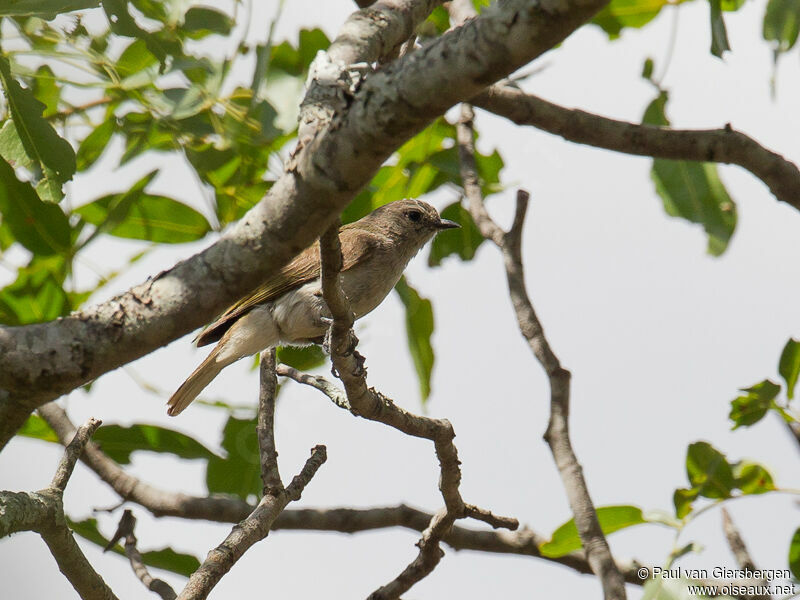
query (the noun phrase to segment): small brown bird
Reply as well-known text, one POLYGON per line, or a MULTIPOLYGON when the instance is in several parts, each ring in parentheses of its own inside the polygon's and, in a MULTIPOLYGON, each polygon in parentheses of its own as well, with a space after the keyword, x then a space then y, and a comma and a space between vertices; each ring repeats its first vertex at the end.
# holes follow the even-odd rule
MULTIPOLYGON (((322 296, 320 284, 320 249, 317 241, 249 295, 236 303, 197 337, 197 346, 218 342, 217 346, 168 400, 168 414, 174 416, 183 411, 218 374, 223 368, 244 357, 278 345, 307 345, 319 340, 327 331, 331 316, 322 296)), ((413 199, 403 199, 380 207, 356 222, 343 226, 339 232, 343 258, 341 284, 356 319, 368 314, 381 303, 398 281, 408 263, 437 232, 460 225, 441 218, 436 209, 424 202, 413 199)))

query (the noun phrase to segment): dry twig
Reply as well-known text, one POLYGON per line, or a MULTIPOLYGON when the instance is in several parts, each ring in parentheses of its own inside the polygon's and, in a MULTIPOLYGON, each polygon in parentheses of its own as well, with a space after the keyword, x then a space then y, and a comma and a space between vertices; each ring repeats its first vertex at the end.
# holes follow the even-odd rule
POLYGON ((528 192, 518 191, 515 216, 511 229, 506 233, 492 220, 485 208, 475 165, 473 138, 473 110, 468 104, 462 104, 461 118, 457 126, 457 134, 462 177, 469 211, 484 237, 493 241, 501 251, 504 259, 509 291, 521 333, 548 376, 551 392, 551 410, 549 423, 544 437, 549 445, 563 482, 578 531, 590 565, 600 580, 607 600, 626 598, 624 580, 613 558, 601 528, 580 466, 571 445, 568 428, 570 373, 561 366, 547 340, 526 290, 521 253, 522 229, 529 199, 528 192))

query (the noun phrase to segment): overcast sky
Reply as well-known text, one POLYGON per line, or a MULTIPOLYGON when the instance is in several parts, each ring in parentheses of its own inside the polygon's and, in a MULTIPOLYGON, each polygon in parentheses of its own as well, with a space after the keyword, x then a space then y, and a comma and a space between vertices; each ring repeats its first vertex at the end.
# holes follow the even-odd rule
MULTIPOLYGON (((800 489, 798 446, 771 415, 754 428, 731 431, 727 415, 737 389, 777 375, 777 360, 788 337, 800 337, 798 266, 800 262, 800 213, 772 198, 767 187, 741 168, 721 166, 720 174, 739 209, 739 224, 727 252, 720 258, 709 257, 702 228, 666 216, 649 177, 650 160, 571 144, 533 129, 521 129, 479 111, 480 149, 499 149, 507 165, 501 176, 510 191, 490 198, 490 211, 505 225, 512 214, 514 189, 521 185, 533 194, 523 243, 529 291, 556 354, 573 373, 572 438, 596 505, 633 504, 648 510, 672 511, 672 491, 687 484, 684 465, 687 444, 706 439, 733 460, 748 458, 766 464, 780 487, 800 489)), ((464 500, 518 520, 545 535, 570 517, 559 477, 542 436, 550 407, 546 380, 515 326, 498 251, 486 243, 470 264, 449 258, 438 270, 426 268, 426 248, 407 270, 409 281, 434 303, 436 364, 428 414, 453 422, 463 473, 464 500)), ((697 2, 680 7, 673 55, 663 85, 671 91, 667 114, 676 127, 711 128, 729 123, 799 164, 797 49, 779 63, 776 97, 771 97, 772 52, 760 37, 765 1, 758 0, 725 17, 732 49, 723 62, 709 54, 708 5, 697 2)), ((277 444, 285 479, 300 468, 313 444, 326 443, 329 457, 297 506, 329 507, 410 504, 433 512, 441 506, 433 446, 342 412, 316 392, 290 383, 282 394, 277 416, 277 444)), ((252 597, 266 581, 285 598, 362 597, 397 575, 416 554, 416 533, 392 530, 353 535, 277 532, 250 550, 212 594, 212 598, 252 597)), ((585 28, 534 64, 547 67, 523 87, 557 103, 637 122, 655 91, 638 76, 648 55, 662 73, 675 20, 669 9, 650 26, 609 44, 599 28, 585 28)), ((205 355, 185 338, 99 380, 89 396, 78 390, 65 401, 75 423, 94 415, 109 423, 159 423, 190 434, 216 449, 225 412, 195 405, 174 420, 165 417, 165 399, 205 355), (131 372, 165 392, 149 394, 135 384, 131 372)), ((410 591, 408 598, 553 598, 600 597, 597 579, 531 558, 445 551, 446 555, 434 573, 410 591)), ((420 411, 418 384, 406 347, 402 307, 395 294, 356 326, 372 384, 409 410, 420 411)), ((789 494, 729 502, 729 508, 760 568, 786 568, 789 539, 800 522, 800 512, 789 494)), ((19 534, 0 542, 0 573, 9 599, 75 596, 36 534, 19 534)), ((140 550, 169 546, 201 557, 224 538, 231 526, 153 518, 134 505, 140 550)), ((58 447, 31 440, 15 440, 0 455, 0 488, 28 491, 47 486, 60 454, 58 447)), ((128 471, 156 486, 204 495, 204 465, 139 453, 128 471)), ((290 1, 277 28, 277 39, 295 40, 298 26, 321 26, 332 38, 354 5, 344 0, 324 2, 290 1)), ((615 557, 662 565, 676 540, 671 530, 649 524, 610 536, 615 557)), ((77 177, 69 190, 76 205, 100 195, 97 190, 120 191, 163 159, 136 160, 120 172, 110 173, 119 144, 90 174, 77 177)), ((719 510, 714 509, 685 531, 677 543, 699 540, 705 549, 680 563, 688 567, 735 566, 721 534, 719 510)), ((65 506, 75 519, 118 501, 114 493, 81 465, 68 486, 65 506)), ((210 240, 155 251, 114 282, 96 301, 117 293, 209 245, 210 240)), ((81 542, 90 560, 121 598, 153 598, 134 577, 126 561, 81 542)), ((256 402, 257 376, 246 360, 225 370, 204 395, 244 404, 256 402)), ((151 188, 206 211, 195 183, 177 161, 165 167, 151 188)), ((114 265, 136 250, 133 242, 115 241, 97 245, 96 265, 114 265)), ((258 2, 253 29, 264 32, 276 2, 258 2)), ((101 531, 112 534, 119 516, 99 515, 101 531)), ((450 190, 427 199, 441 208, 457 198, 450 190)), ((157 573, 179 588, 183 578, 157 573)))

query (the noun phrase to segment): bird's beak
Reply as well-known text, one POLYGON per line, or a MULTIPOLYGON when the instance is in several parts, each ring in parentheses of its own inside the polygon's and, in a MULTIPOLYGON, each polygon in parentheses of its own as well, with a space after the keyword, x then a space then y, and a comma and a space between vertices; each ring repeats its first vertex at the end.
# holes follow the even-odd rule
POLYGON ((439 229, 442 230, 457 228, 461 228, 460 224, 450 220, 444 219, 440 219, 439 223, 435 226, 439 229))

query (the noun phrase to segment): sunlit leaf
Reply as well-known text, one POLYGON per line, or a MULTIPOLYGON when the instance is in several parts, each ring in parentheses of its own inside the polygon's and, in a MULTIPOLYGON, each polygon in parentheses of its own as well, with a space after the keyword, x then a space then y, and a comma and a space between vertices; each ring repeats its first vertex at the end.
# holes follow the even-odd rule
POLYGON ((800 342, 789 338, 782 352, 779 362, 779 372, 786 383, 787 389, 787 397, 791 400, 794 396, 794 392, 800 371, 800 342))
POLYGON ((794 533, 791 540, 788 556, 788 561, 789 567, 795 579, 800 579, 800 528, 797 528, 794 533))
POLYGON ((748 426, 760 421, 773 404, 775 398, 781 390, 780 386, 768 380, 765 380, 749 388, 742 389, 745 394, 734 399, 731 403, 731 409, 729 417, 734 423, 734 429, 743 426, 748 426))
POLYGON ((777 52, 785 52, 793 48, 797 41, 800 30, 800 0, 769 0, 763 22, 763 35, 764 39, 773 43, 777 52))
MULTIPOLYGON (((644 517, 640 508, 633 506, 608 506, 597 508, 597 516, 602 530, 606 535, 622 529, 647 522, 644 517)), ((560 557, 582 548, 582 544, 573 518, 572 518, 554 531, 549 541, 541 545, 539 549, 543 556, 552 558, 560 557)))
POLYGON ((53 443, 59 443, 58 437, 51 427, 42 418, 35 414, 31 414, 16 434, 22 436, 41 440, 53 443))
POLYGON ((58 135, 49 122, 42 116, 47 107, 35 97, 32 91, 22 87, 12 75, 8 59, 0 54, 0 77, 11 116, 11 120, 6 122, 0 134, 0 155, 13 166, 35 167, 44 185, 39 193, 42 198, 49 201, 58 201, 62 198, 61 185, 72 177, 76 169, 75 154, 70 144, 58 135))

